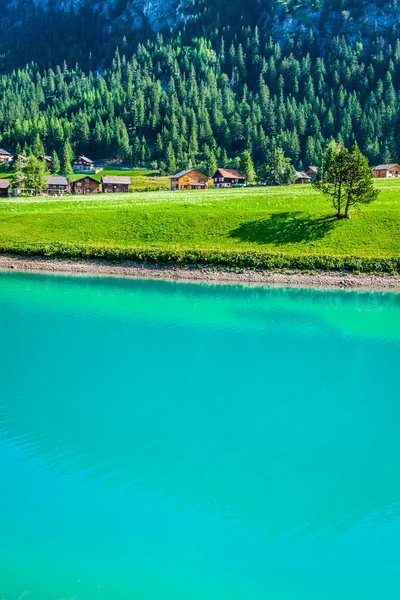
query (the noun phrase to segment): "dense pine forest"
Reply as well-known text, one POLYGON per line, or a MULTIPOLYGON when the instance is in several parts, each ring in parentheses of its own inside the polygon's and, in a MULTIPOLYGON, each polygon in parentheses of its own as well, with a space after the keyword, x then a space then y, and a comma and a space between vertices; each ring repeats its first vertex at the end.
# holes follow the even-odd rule
MULTIPOLYGON (((304 3, 302 9, 315 28, 289 27, 288 15, 297 13, 294 4, 287 3, 282 14, 282 3, 263 2, 244 10, 244 2, 203 2, 191 3, 188 15, 155 31, 148 22, 135 29, 120 17, 128 2, 114 2, 115 28, 109 28, 112 13, 88 12, 84 5, 66 12, 54 11, 54 6, 35 10, 29 19, 19 24, 11 8, 3 14, 0 65, 0 145, 14 153, 62 153, 69 141, 74 151, 95 158, 115 157, 136 165, 148 165, 169 173, 188 166, 201 165, 211 174, 216 165, 233 165, 243 150, 250 150, 256 166, 265 162, 276 147, 281 147, 297 168, 320 163, 323 150, 332 137, 348 146, 356 140, 371 164, 398 160, 400 155, 400 37, 395 17, 390 27, 380 25, 380 20, 370 23, 370 9, 359 2, 357 9, 337 0, 321 3, 304 3)), ((383 5, 397 15, 397 3, 383 5)))

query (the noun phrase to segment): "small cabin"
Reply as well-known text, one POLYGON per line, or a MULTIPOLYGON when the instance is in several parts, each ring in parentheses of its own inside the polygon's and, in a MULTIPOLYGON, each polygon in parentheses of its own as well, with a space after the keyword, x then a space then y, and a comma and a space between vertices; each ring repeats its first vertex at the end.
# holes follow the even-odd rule
POLYGON ((85 175, 71 182, 71 193, 75 195, 82 195, 100 193, 101 191, 101 183, 92 177, 85 175))
POLYGON ((240 187, 245 185, 245 177, 239 170, 233 169, 227 169, 219 168, 213 177, 214 181, 214 188, 225 188, 240 187))
POLYGON ((0 179, 0 197, 8 197, 10 192, 10 181, 6 179, 0 179))
POLYGON ((12 160, 12 156, 9 152, 5 150, 0 148, 0 163, 10 163, 12 160))
POLYGON ((318 167, 316 166, 309 166, 304 172, 305 174, 313 180, 313 179, 317 179, 318 175, 318 167))
POLYGON ((400 165, 396 164, 383 164, 375 167, 373 171, 373 178, 396 178, 400 176, 400 165))
POLYGON ((12 161, 15 165, 18 161, 22 162, 26 162, 28 159, 28 157, 22 154, 17 154, 13 156, 12 161))
POLYGON ((74 171, 74 172, 85 171, 94 171, 95 169, 94 162, 90 159, 84 156, 79 156, 73 160, 72 163, 72 167, 74 171))
POLYGON ((127 193, 131 184, 131 178, 128 176, 103 176, 101 181, 104 194, 105 193, 127 193))
POLYGON ((196 169, 189 169, 176 174, 170 178, 171 180, 171 190, 198 190, 207 189, 210 178, 202 173, 196 169))
POLYGON ((52 196, 62 196, 69 192, 69 184, 66 178, 62 176, 48 176, 47 179, 47 185, 44 191, 45 194, 52 196))
POLYGON ((296 171, 296 175, 294 181, 295 184, 310 184, 312 180, 313 179, 304 172, 302 172, 296 171))
POLYGON ((46 155, 42 155, 38 157, 39 159, 40 160, 46 162, 47 168, 49 169, 51 168, 52 160, 51 156, 46 155))

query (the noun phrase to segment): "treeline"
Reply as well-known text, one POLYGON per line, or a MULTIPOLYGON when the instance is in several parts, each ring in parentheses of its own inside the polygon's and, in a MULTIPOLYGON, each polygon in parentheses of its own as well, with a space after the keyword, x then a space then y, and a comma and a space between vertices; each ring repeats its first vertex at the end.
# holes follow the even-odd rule
POLYGON ((70 142, 75 152, 95 158, 116 157, 140 166, 153 164, 168 173, 201 163, 211 173, 216 164, 229 166, 243 150, 249 150, 256 166, 265 163, 276 148, 282 148, 297 168, 319 163, 327 144, 333 138, 350 147, 356 140, 371 164, 398 160, 400 150, 400 40, 372 37, 369 47, 364 47, 361 40, 347 41, 343 38, 333 38, 323 58, 317 42, 310 33, 306 39, 289 37, 281 43, 276 43, 257 28, 245 27, 236 36, 230 31, 220 35, 217 29, 207 38, 192 38, 190 44, 183 41, 183 30, 173 38, 164 38, 161 34, 138 46, 133 56, 124 56, 123 45, 116 51, 110 67, 92 72, 79 66, 68 67, 66 63, 53 69, 42 70, 33 63, 0 77, 0 145, 16 153, 29 154, 41 142, 47 155, 56 151, 61 158, 66 142, 70 142))

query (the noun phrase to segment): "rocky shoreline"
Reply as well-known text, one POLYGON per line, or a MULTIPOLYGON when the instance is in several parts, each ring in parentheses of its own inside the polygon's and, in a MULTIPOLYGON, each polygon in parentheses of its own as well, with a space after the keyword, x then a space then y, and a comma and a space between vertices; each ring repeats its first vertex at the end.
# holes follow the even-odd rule
POLYGON ((238 271, 215 268, 208 266, 189 267, 177 266, 163 266, 126 261, 119 263, 112 263, 100 260, 61 260, 38 257, 33 258, 9 256, 0 256, 0 271, 6 272, 12 270, 23 272, 35 272, 70 275, 99 276, 145 279, 253 285, 259 285, 275 287, 294 287, 332 289, 346 289, 400 292, 400 275, 376 274, 358 274, 335 272, 309 272, 305 273, 292 271, 278 272, 273 272, 249 270, 238 271))

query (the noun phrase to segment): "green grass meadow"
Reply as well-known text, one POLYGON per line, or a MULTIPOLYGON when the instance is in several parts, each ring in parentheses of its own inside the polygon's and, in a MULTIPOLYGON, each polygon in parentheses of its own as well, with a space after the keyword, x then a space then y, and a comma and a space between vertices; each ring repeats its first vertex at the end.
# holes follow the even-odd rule
POLYGON ((384 181, 376 184, 381 191, 378 200, 369 206, 353 207, 350 220, 336 220, 333 209, 325 197, 310 186, 293 186, 281 188, 261 187, 226 190, 140 193, 61 198, 16 199, 0 201, 0 252, 17 254, 68 257, 145 260, 154 262, 191 264, 202 263, 239 268, 345 269, 355 271, 400 272, 400 181, 384 181))

